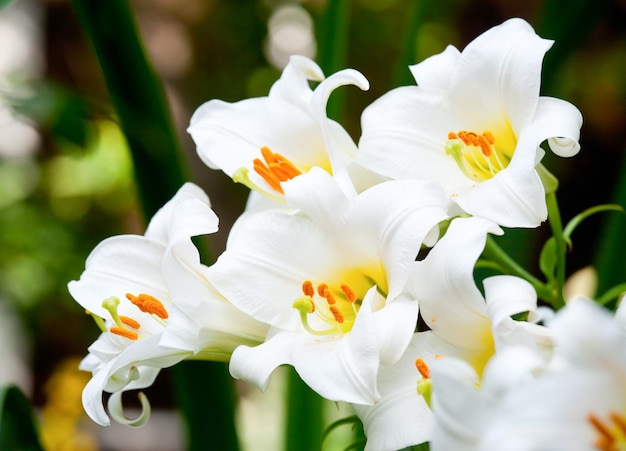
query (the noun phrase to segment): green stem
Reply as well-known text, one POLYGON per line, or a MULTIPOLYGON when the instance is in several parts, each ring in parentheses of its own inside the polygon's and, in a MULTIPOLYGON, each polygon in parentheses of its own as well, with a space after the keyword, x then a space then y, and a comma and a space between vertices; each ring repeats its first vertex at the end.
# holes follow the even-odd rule
POLYGON ((533 286, 537 293, 538 297, 545 300, 549 300, 553 298, 553 292, 543 283, 538 279, 527 271, 516 262, 501 248, 498 245, 492 237, 488 235, 483 255, 496 264, 501 269, 509 274, 525 279, 533 286))
POLYGON ((286 446, 286 451, 319 451, 322 445, 323 417, 323 399, 303 382, 295 370, 290 367, 288 377, 288 395, 287 399, 288 405, 287 411, 286 446))
POLYGON ((548 219, 555 241, 557 262, 556 260, 555 283, 553 289, 552 306, 556 309, 563 307, 566 304, 563 296, 563 290, 565 282, 566 268, 566 259, 567 245, 557 200, 556 197, 556 192, 550 192, 546 195, 546 199, 548 214, 548 219))

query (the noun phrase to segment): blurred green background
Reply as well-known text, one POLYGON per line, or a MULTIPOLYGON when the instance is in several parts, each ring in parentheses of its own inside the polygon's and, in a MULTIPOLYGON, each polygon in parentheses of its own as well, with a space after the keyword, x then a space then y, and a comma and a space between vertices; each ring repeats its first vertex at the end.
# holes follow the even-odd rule
MULTIPOLYGON (((215 98, 231 101, 266 94, 292 52, 316 58, 326 73, 350 66, 362 72, 372 84, 368 93, 346 87, 331 99, 329 110, 358 141, 361 109, 394 86, 413 83, 407 67, 453 44, 461 48, 480 33, 512 16, 527 19, 541 36, 558 40, 545 59, 542 94, 563 98, 580 107, 584 117, 581 154, 568 161, 549 156, 545 165, 560 178, 559 199, 565 221, 590 206, 613 201, 624 178, 626 114, 626 1, 490 0, 444 0, 437 2, 410 0, 295 1, 263 0, 131 0, 131 6, 147 56, 162 81, 191 180, 206 189, 221 220, 220 232, 207 240, 214 257, 223 250, 229 227, 243 208, 248 189, 233 184, 229 178, 204 166, 196 155, 194 145, 185 131, 191 114, 202 102, 215 98)), ((100 331, 66 292, 66 283, 82 273, 86 256, 99 241, 114 234, 144 232, 130 152, 112 106, 98 61, 69 0, 17 0, 0 10, 0 384, 18 383, 42 416, 42 437, 48 449, 182 449, 179 428, 170 440, 147 444, 146 435, 159 433, 158 425, 146 432, 132 431, 115 439, 83 417, 79 392, 90 375, 75 372, 77 362, 100 331)), ((568 274, 624 247, 624 243, 600 239, 607 227, 623 235, 626 230, 623 220, 606 225, 609 213, 591 218, 577 229, 568 262, 568 274)), ((510 251, 536 273, 537 252, 549 232, 546 226, 538 230, 511 233, 510 251)), ((155 409, 169 410, 174 406, 170 371, 165 369, 147 393, 155 409)), ((255 409, 246 401, 254 389, 240 386, 243 400, 238 410, 255 409)), ((624 280, 624 264, 605 263, 624 280)), ((270 397, 274 411, 281 412, 280 402, 270 397)), ((162 183, 158 175, 152 180, 156 190, 162 183)), ((265 430, 272 438, 280 434, 265 430)))

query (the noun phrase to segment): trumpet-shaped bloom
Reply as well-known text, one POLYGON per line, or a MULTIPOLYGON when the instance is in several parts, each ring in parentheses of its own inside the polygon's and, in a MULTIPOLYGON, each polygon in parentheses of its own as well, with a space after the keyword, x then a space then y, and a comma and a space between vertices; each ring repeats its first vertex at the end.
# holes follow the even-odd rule
POLYGON ((536 168, 543 155, 540 145, 545 139, 554 153, 567 157, 579 152, 578 138, 582 120, 580 112, 570 103, 554 98, 539 96, 542 58, 553 42, 539 38, 530 25, 521 19, 511 19, 479 36, 461 52, 450 45, 445 51, 410 68, 418 85, 397 88, 384 95, 365 110, 362 117, 363 132, 356 161, 371 170, 394 179, 409 178, 435 180, 467 213, 488 218, 506 227, 535 227, 546 218, 545 192, 536 168))
POLYGON ((377 380, 382 399, 372 406, 355 406, 356 412, 363 422, 368 441, 367 450, 394 450, 428 441, 432 433, 432 413, 429 406, 429 378, 428 369, 438 358, 459 359, 468 365, 472 372, 481 374, 487 362, 496 351, 517 343, 544 346, 549 342, 545 329, 538 325, 515 321, 509 316, 522 312, 534 312, 536 308, 536 294, 528 282, 512 276, 495 276, 484 280, 485 298, 478 289, 473 278, 473 268, 484 246, 488 232, 499 233, 499 227, 483 218, 454 219, 446 233, 422 261, 416 262, 406 290, 418 301, 422 317, 431 330, 416 333, 402 359, 395 365, 381 366, 377 380), (424 384, 424 391, 418 392, 418 384, 424 384))
POLYGON ((626 334, 619 320, 589 300, 579 298, 569 302, 548 325, 553 334, 555 345, 553 358, 547 365, 527 348, 514 350, 510 353, 496 354, 488 366, 481 382, 465 368, 467 376, 463 381, 458 377, 461 372, 451 369, 448 364, 459 365, 453 362, 443 362, 433 367, 435 426, 432 449, 487 450, 496 449, 509 450, 582 449, 619 450, 626 446, 626 334), (468 418, 472 418, 470 427, 464 427, 468 418))
POLYGON ((186 184, 152 219, 144 236, 124 235, 109 238, 100 243, 87 258, 85 270, 78 281, 69 282, 68 289, 77 302, 93 315, 103 332, 89 348, 89 354, 81 363, 81 369, 93 372, 93 377, 83 391, 83 403, 86 411, 93 420, 102 425, 111 423, 102 404, 102 391, 113 393, 109 401, 109 412, 117 421, 132 425, 140 425, 147 421, 150 408, 146 398, 142 396, 143 412, 136 420, 127 420, 122 413, 121 393, 127 390, 144 388, 152 384, 160 369, 191 357, 225 361, 239 343, 257 343, 263 340, 266 328, 237 310, 214 290, 204 275, 197 251, 191 240, 192 236, 216 232, 219 220, 211 209, 206 195, 196 185, 186 184), (189 320, 185 307, 193 302, 202 305, 203 311, 212 315, 189 320), (174 305, 178 296, 181 305, 174 305))
POLYGON ((380 363, 392 363, 399 359, 411 338, 417 321, 417 302, 403 295, 410 268, 427 234, 441 221, 447 218, 448 201, 437 185, 411 181, 395 181, 379 184, 352 198, 346 197, 335 180, 323 170, 314 167, 309 173, 284 184, 287 204, 300 212, 293 214, 277 209, 244 215, 232 229, 226 250, 210 269, 210 277, 217 289, 248 314, 271 325, 266 342, 256 347, 241 346, 234 351, 230 364, 231 374, 265 389, 273 370, 280 364, 292 364, 304 381, 321 395, 329 399, 371 404, 377 399, 376 376, 380 363))
POLYGON ((209 167, 221 170, 238 182, 244 183, 252 189, 272 198, 283 199, 282 183, 308 171, 313 167, 320 167, 343 181, 345 189, 352 189, 347 180, 347 166, 356 153, 356 146, 346 131, 337 123, 326 117, 326 104, 332 91, 341 85, 352 84, 365 90, 370 87, 367 81, 358 71, 347 69, 336 73, 325 79, 323 72, 313 61, 301 56, 292 56, 281 77, 272 87, 268 96, 243 100, 233 103, 227 103, 220 100, 211 100, 200 106, 192 116, 188 130, 195 142, 200 156, 209 167), (320 82, 314 91, 309 86, 309 80, 320 82))

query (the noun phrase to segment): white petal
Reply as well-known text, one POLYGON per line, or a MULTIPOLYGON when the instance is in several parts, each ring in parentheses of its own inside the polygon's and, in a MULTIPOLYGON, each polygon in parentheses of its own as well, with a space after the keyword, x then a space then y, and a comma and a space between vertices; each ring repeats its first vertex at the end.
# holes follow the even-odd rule
POLYGON ((409 67, 410 70, 418 86, 422 88, 446 90, 450 89, 450 84, 461 54, 458 49, 453 46, 448 46, 442 53, 432 56, 417 64, 409 67))
POLYGON ((525 280, 514 276, 506 275, 500 275, 487 278, 483 281, 488 311, 494 325, 496 327, 506 318, 518 313, 534 311, 537 306, 537 295, 532 285, 525 280))
POLYGON ((533 119, 533 125, 540 141, 547 140, 552 151, 556 154, 562 157, 570 157, 578 153, 580 149, 579 138, 583 119, 579 110, 572 104, 563 100, 549 97, 540 97, 535 116, 533 119))
POLYGON ((478 121, 469 128, 488 129, 493 119, 505 115, 510 121, 515 131, 519 131, 531 121, 535 111, 539 95, 542 61, 546 51, 552 46, 552 41, 543 39, 536 35, 531 26, 521 19, 510 19, 502 24, 492 28, 475 39, 462 51, 452 83, 451 98, 456 100, 458 105, 466 111, 471 118, 473 113, 478 121))
POLYGON ((446 191, 468 189, 472 184, 470 180, 462 174, 455 162, 445 154, 445 145, 449 132, 468 128, 457 114, 456 109, 449 101, 445 92, 429 90, 411 86, 394 89, 385 94, 365 109, 362 115, 362 134, 359 144, 359 151, 354 161, 372 171, 394 179, 408 179, 435 180, 443 186, 446 191))
POLYGON ((292 351, 295 344, 303 340, 303 335, 279 330, 273 330, 268 335, 267 340, 262 344, 254 347, 244 346, 240 346, 235 349, 232 355, 229 366, 229 370, 232 377, 246 381, 258 387, 261 391, 265 391, 270 381, 271 373, 280 365, 292 363, 292 351))
POLYGON ((372 404, 380 398, 376 385, 376 379, 379 366, 379 349, 377 332, 378 320, 373 314, 371 304, 372 296, 366 296, 360 309, 351 331, 341 335, 331 336, 324 340, 309 335, 308 340, 297 342, 293 352, 293 365, 300 376, 310 387, 322 396, 330 400, 364 404, 372 404))
POLYGON ((487 232, 500 232, 498 228, 491 222, 478 218, 463 218, 453 220, 445 235, 434 247, 424 260, 416 263, 412 277, 409 282, 409 287, 413 295, 418 299, 421 314, 427 324, 436 334, 455 345, 473 349, 482 349, 485 345, 484 340, 491 338, 491 323, 487 315, 487 308, 484 300, 474 281, 473 272, 475 263, 484 248, 487 232))
POLYGON ((110 422, 102 404, 102 394, 104 390, 113 392, 114 391, 144 388, 152 384, 160 369, 174 365, 190 354, 169 350, 158 345, 160 335, 155 335, 135 342, 120 354, 117 358, 110 361, 96 372, 83 391, 82 399, 86 413, 97 423, 104 426, 109 425, 110 422))
POLYGON ((534 168, 535 154, 538 143, 535 134, 527 128, 519 138, 513 159, 507 168, 499 172, 492 178, 479 184, 470 190, 458 196, 456 201, 464 210, 473 215, 486 218, 506 227, 536 227, 547 218, 547 208, 545 202, 545 191, 538 175, 534 168))
POLYGON ((194 236, 195 234, 212 233, 217 230, 217 217, 210 210, 210 202, 205 192, 199 187, 191 183, 185 183, 169 201, 155 213, 148 226, 144 236, 165 246, 171 241, 170 236, 175 227, 172 227, 171 221, 178 215, 186 215, 186 209, 180 205, 192 199, 196 200, 207 206, 207 218, 205 219, 206 225, 198 232, 186 236, 194 236))
POLYGON ((338 255, 327 235, 308 218, 298 215, 290 215, 275 211, 264 211, 240 217, 230 233, 227 249, 213 266, 207 269, 207 277, 221 294, 244 312, 258 320, 288 330, 298 330, 302 327, 298 312, 293 307, 293 302, 302 296, 301 286, 304 281, 314 278, 325 280, 332 274, 338 255))
POLYGON ((161 263, 164 249, 161 245, 137 235, 122 235, 109 238, 101 242, 92 252, 87 259, 86 268, 79 281, 73 281, 68 284, 69 292, 83 307, 97 315, 108 319, 110 315, 102 306, 102 301, 111 296, 116 296, 122 301, 119 306, 119 313, 139 320, 141 324, 149 329, 154 320, 150 315, 141 312, 124 297, 126 293, 138 294, 146 293, 156 297, 162 301, 168 303, 170 298, 161 274, 161 263))

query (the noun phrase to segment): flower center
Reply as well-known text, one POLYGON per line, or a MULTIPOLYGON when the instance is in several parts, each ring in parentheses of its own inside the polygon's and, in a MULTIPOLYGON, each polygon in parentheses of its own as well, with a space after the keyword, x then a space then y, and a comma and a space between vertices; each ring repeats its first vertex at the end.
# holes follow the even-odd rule
MULTIPOLYGON (((253 160, 253 170, 264 179, 273 190, 281 194, 285 194, 280 183, 290 180, 295 177, 302 174, 302 173, 292 162, 282 155, 271 151, 266 145, 260 149, 263 160, 257 158, 253 160)), ((247 168, 243 167, 237 170, 233 175, 234 181, 245 185, 252 189, 270 197, 275 197, 275 195, 266 191, 261 188, 250 179, 247 168)))
POLYGON ((618 451, 626 449, 626 416, 613 411, 609 415, 608 419, 603 421, 594 414, 589 414, 587 418, 596 431, 597 437, 594 446, 598 449, 604 451, 618 451))
MULTIPOLYGON (((136 340, 140 338, 139 331, 141 324, 133 318, 119 314, 118 309, 121 302, 119 298, 112 296, 102 301, 102 307, 109 312, 115 325, 107 329, 102 319, 92 314, 98 325, 102 331, 112 333, 132 340, 136 340)), ((126 298, 140 310, 153 316, 158 322, 164 326, 169 315, 162 302, 150 295, 142 293, 136 296, 127 292, 126 298)))
POLYGON ((343 283, 338 286, 330 286, 325 283, 320 283, 316 290, 310 280, 305 280, 302 285, 302 291, 304 295, 293 303, 293 307, 299 311, 302 324, 307 331, 315 335, 327 335, 337 333, 344 333, 351 330, 362 301, 351 287, 347 284, 343 283), (309 320, 309 315, 313 315, 324 324, 330 326, 320 330, 310 325, 309 320))
MULTIPOLYGON (((481 182, 491 178, 503 169, 507 167, 510 162, 515 149, 515 145, 507 142, 501 142, 500 138, 496 146, 496 139, 491 131, 486 130, 479 134, 472 131, 461 130, 457 133, 453 132, 448 132, 448 139, 445 145, 446 154, 452 157, 465 176, 475 181, 481 182)), ((504 139, 501 141, 508 141, 510 140, 504 139)))

